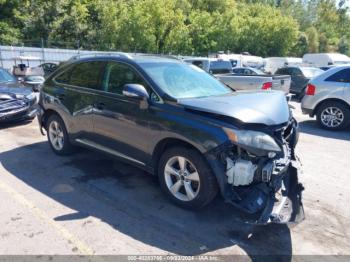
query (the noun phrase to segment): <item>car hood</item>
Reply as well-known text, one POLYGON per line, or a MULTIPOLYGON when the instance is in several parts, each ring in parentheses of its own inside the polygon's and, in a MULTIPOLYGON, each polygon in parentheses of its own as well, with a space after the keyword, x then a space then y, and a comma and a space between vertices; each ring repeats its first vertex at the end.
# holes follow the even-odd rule
POLYGON ((0 83, 0 93, 9 93, 19 95, 25 95, 25 96, 30 94, 33 92, 31 88, 25 87, 18 83, 0 83))
POLYGON ((234 118, 244 123, 251 124, 277 125, 288 122, 290 117, 290 110, 284 93, 279 91, 253 91, 251 92, 241 91, 239 92, 235 92, 228 95, 206 97, 200 98, 191 98, 179 99, 178 103, 188 109, 220 115, 234 118))

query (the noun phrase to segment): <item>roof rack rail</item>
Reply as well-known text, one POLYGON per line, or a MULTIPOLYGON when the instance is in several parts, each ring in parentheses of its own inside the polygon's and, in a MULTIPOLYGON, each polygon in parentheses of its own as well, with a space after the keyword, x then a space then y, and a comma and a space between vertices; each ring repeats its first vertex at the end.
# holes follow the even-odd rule
POLYGON ((117 56, 122 58, 131 59, 132 59, 132 56, 130 54, 122 52, 95 52, 97 53, 93 53, 79 54, 71 57, 69 60, 76 60, 82 58, 90 57, 105 56, 117 56))
POLYGON ((144 53, 133 53, 134 55, 147 56, 161 57, 166 58, 178 60, 181 60, 181 57, 176 55, 172 55, 160 54, 144 53))

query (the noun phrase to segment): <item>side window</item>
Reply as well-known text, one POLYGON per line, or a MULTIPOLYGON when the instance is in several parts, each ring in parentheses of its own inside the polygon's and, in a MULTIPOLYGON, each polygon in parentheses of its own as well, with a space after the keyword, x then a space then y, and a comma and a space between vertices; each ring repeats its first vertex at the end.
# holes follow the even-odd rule
POLYGON ((292 75, 297 76, 303 76, 303 74, 300 69, 296 68, 293 68, 292 71, 292 75))
POLYGON ((105 62, 99 61, 94 61, 90 62, 86 62, 80 63, 73 67, 71 71, 71 75, 69 83, 71 85, 88 88, 95 89, 100 89, 99 84, 100 77, 105 64, 105 62))
POLYGON ((203 69, 204 65, 203 67, 203 61, 193 61, 192 64, 202 69, 203 69))
POLYGON ((288 75, 289 73, 287 69, 281 68, 283 69, 278 69, 275 74, 284 74, 288 75))
POLYGON ((328 77, 325 81, 336 82, 341 82, 350 83, 350 69, 345 69, 341 70, 328 77))
POLYGON ((69 68, 68 70, 59 75, 55 77, 55 81, 62 84, 68 84, 70 79, 71 74, 71 70, 69 68))
POLYGON ((106 91, 117 94, 122 94, 123 88, 125 84, 140 84, 144 86, 148 91, 147 85, 141 76, 133 69, 127 65, 115 62, 108 63, 105 71, 103 83, 104 91, 106 91))
POLYGON ((244 71, 244 75, 251 75, 252 73, 253 72, 249 69, 245 69, 244 71))

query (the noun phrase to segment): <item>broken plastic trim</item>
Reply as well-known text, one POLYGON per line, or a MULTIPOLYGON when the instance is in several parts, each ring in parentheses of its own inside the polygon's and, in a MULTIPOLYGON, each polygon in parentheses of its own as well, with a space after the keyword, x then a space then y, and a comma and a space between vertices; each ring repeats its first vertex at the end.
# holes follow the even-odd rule
MULTIPOLYGON (((291 155, 284 152, 284 156, 281 163, 280 169, 269 182, 264 182, 256 185, 251 188, 251 196, 243 204, 242 200, 232 185, 228 183, 226 173, 226 167, 222 160, 222 154, 230 148, 233 144, 225 143, 209 153, 205 155, 217 178, 220 190, 225 202, 229 203, 245 213, 254 215, 254 218, 248 219, 247 223, 261 224, 262 225, 270 223, 299 223, 305 218, 302 202, 302 194, 303 187, 298 181, 298 176, 301 171, 299 161, 295 158, 293 149, 291 155), (254 212, 244 207, 248 204, 254 199, 258 201, 262 195, 264 204, 259 211, 254 212)), ((266 166, 266 162, 262 160, 266 166)))
POLYGON ((288 172, 283 179, 283 184, 284 186, 281 190, 281 197, 276 202, 276 193, 272 191, 269 197, 268 202, 260 217, 256 222, 257 224, 280 223, 278 224, 293 223, 299 223, 305 219, 305 216, 302 201, 302 192, 305 188, 298 181, 298 176, 300 172, 299 162, 293 161, 289 167, 288 172))

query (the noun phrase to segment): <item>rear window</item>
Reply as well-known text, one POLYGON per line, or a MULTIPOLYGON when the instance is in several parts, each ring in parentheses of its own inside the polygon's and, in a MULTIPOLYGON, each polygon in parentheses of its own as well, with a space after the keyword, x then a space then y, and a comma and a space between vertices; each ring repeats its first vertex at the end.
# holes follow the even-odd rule
POLYGON ((210 73, 215 74, 219 74, 230 73, 232 70, 232 66, 230 61, 211 61, 210 64, 210 73))
POLYGON ((310 78, 310 79, 319 75, 324 72, 324 71, 318 68, 303 68, 301 69, 303 73, 306 78, 310 78))
POLYGON ((325 81, 336 82, 341 82, 350 83, 350 69, 345 69, 341 70, 328 77, 325 81))

